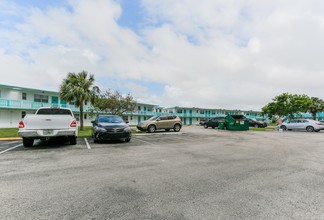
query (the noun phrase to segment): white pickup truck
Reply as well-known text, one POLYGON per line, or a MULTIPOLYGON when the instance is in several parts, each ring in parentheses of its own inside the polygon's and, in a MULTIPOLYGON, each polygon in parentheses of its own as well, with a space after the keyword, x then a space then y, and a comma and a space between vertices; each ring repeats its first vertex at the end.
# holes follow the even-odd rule
POLYGON ((68 137, 71 145, 75 145, 77 140, 78 130, 77 122, 71 110, 67 108, 62 108, 42 107, 37 110, 35 114, 27 114, 22 121, 19 122, 19 126, 18 135, 23 138, 23 143, 24 147, 32 147, 35 139, 44 139, 58 137, 68 137))

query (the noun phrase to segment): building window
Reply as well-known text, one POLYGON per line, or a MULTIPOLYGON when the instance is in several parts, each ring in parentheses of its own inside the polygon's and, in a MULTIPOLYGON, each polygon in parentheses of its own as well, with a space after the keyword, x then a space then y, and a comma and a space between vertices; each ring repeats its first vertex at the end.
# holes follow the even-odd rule
POLYGON ((48 96, 44 95, 39 95, 35 94, 34 97, 34 102, 39 102, 48 103, 48 96))
POLYGON ((89 104, 88 103, 87 99, 86 101, 85 99, 85 105, 89 104))
POLYGON ((22 100, 27 100, 27 94, 26 93, 22 93, 22 100))
POLYGON ((1 97, 1 89, 0 91, 0 99, 1 97))
POLYGON ((138 106, 138 111, 141 111, 141 106, 138 106))
POLYGON ((84 119, 87 119, 87 114, 84 114, 84 119))
POLYGON ((26 113, 26 111, 22 111, 21 114, 21 118, 23 119, 25 117, 26 113))
POLYGON ((178 113, 182 113, 183 112, 182 109, 178 109, 177 112, 178 113))

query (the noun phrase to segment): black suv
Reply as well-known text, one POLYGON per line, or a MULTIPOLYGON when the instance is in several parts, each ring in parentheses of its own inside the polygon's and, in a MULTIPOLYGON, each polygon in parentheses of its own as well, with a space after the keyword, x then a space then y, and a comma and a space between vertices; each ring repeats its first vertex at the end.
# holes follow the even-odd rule
POLYGON ((259 121, 253 118, 254 119, 248 119, 249 121, 249 127, 262 128, 267 127, 267 123, 259 121))
POLYGON ((203 127, 204 125, 204 128, 212 127, 213 128, 218 127, 219 121, 221 120, 225 120, 225 117, 213 117, 215 118, 208 119, 208 120, 204 122, 203 127))

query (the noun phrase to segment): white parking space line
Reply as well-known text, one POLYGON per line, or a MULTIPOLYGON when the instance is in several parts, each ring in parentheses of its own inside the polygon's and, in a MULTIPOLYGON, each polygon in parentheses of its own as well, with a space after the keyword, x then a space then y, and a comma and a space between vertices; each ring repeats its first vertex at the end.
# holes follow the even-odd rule
POLYGON ((0 152, 0 154, 2 154, 6 152, 19 147, 23 145, 24 144, 20 144, 15 146, 0 152))
POLYGON ((84 138, 86 145, 88 149, 91 149, 91 147, 88 142, 87 138, 84 138))
POLYGON ((144 143, 151 145, 157 145, 150 142, 146 141, 136 138, 135 139, 137 140, 144 143))

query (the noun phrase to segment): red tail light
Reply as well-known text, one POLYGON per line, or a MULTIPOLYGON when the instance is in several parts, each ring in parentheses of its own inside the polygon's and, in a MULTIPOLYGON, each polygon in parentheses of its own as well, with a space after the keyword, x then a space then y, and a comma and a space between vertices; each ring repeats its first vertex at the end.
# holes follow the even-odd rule
POLYGON ((19 128, 24 128, 25 126, 23 121, 20 121, 19 124, 19 128))
POLYGON ((77 125, 77 124, 76 120, 73 120, 70 125, 70 127, 76 127, 77 125))
POLYGON ((317 125, 322 126, 322 124, 320 123, 316 123, 317 125))

